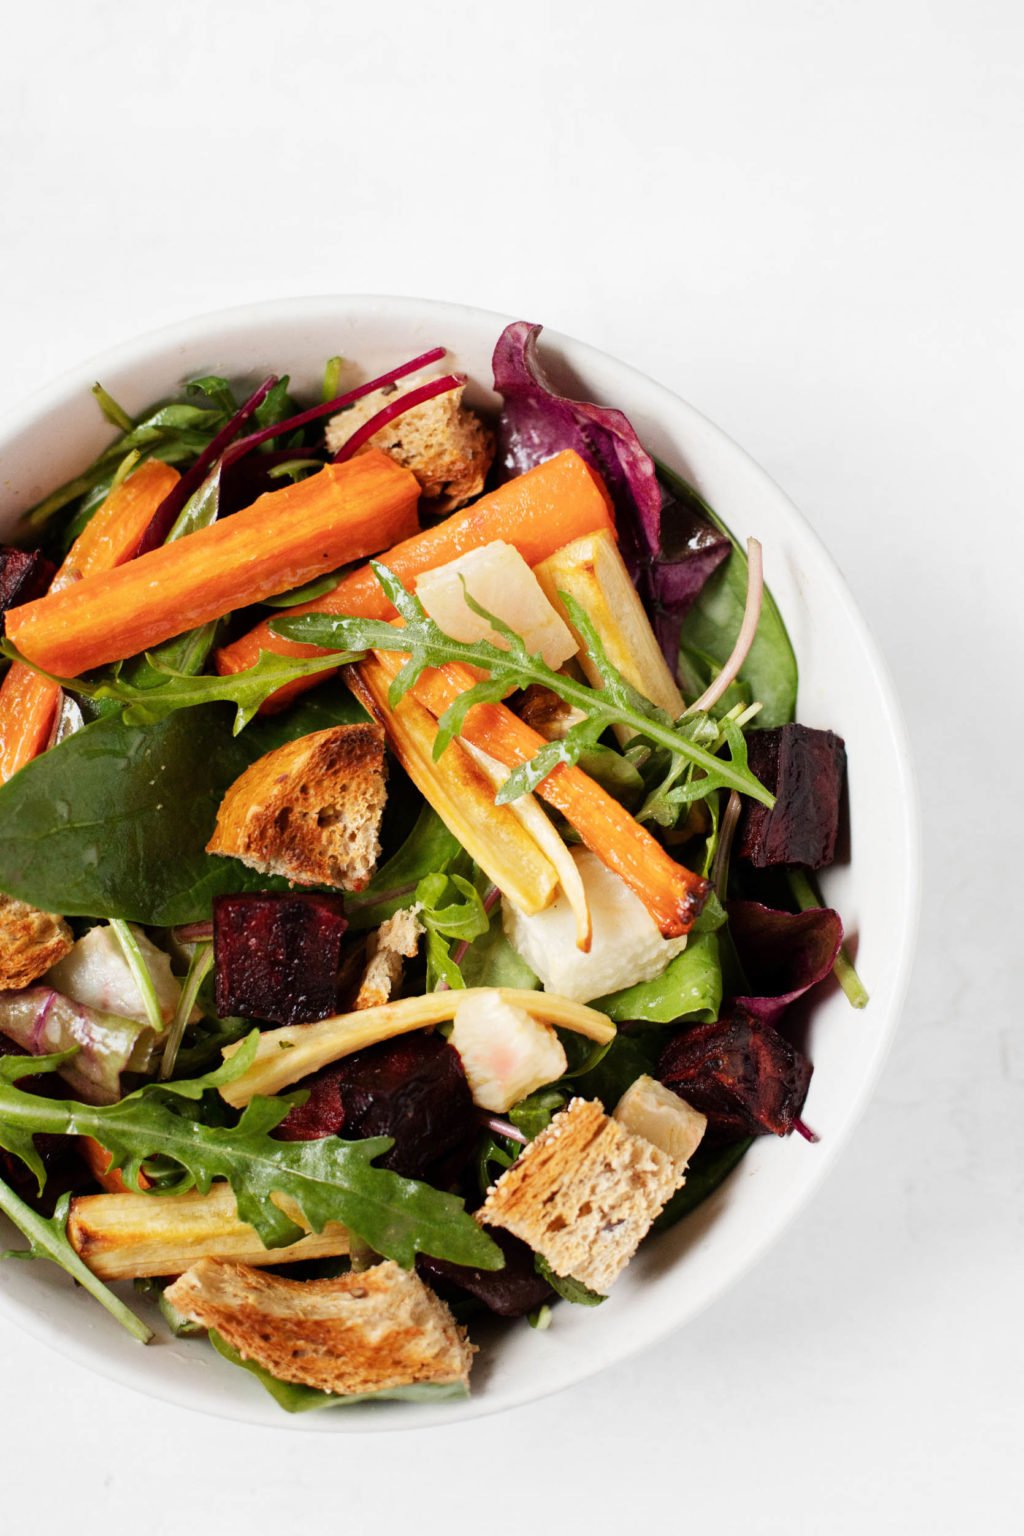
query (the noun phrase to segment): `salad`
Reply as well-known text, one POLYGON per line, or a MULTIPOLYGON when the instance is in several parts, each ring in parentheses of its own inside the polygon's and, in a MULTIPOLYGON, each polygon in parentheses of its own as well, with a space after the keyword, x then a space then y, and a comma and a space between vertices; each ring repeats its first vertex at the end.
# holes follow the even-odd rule
POLYGON ((802 1117, 812 1071, 791 1006, 833 974, 855 1007, 868 1001, 814 877, 835 859, 847 754, 838 735, 796 723, 797 665, 754 538, 743 550, 693 487, 647 453, 623 412, 560 396, 538 360, 538 325, 512 324, 496 340, 494 418, 471 409, 439 346, 347 391, 340 357, 327 362, 320 402, 294 401, 287 376, 271 376, 241 401, 226 378, 198 377, 136 421, 97 384, 97 404, 118 434, 97 460, 27 515, 21 547, 0 547, 0 1209, 27 1241, 14 1255, 58 1264, 143 1343, 157 1320, 251 1372, 287 1411, 468 1392, 479 1319, 556 1329, 561 1307, 602 1305, 643 1241, 687 1215, 729 1175, 756 1136, 816 1136, 802 1117))

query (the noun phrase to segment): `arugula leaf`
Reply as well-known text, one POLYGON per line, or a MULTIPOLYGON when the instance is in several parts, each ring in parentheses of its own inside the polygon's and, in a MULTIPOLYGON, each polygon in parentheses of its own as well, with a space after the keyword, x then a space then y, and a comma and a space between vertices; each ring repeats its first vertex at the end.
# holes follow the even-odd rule
POLYGON ((571 1277, 562 1276, 556 1273, 542 1254, 534 1253, 534 1261, 536 1270, 562 1299, 574 1304, 592 1307, 599 1305, 607 1299, 605 1295, 595 1292, 579 1281, 571 1277))
POLYGON ((614 1022, 643 1021, 657 1023, 671 1023, 684 1018, 709 1022, 717 1019, 722 997, 722 976, 717 933, 705 932, 691 936, 685 949, 672 959, 661 974, 649 981, 638 983, 594 1001, 592 1005, 608 1015, 614 1022))
POLYGON ((255 722, 241 737, 231 737, 224 710, 216 705, 175 713, 157 725, 131 728, 115 715, 88 725, 24 767, 0 789, 0 889, 46 911, 61 911, 65 916, 118 917, 150 926, 169 926, 208 919, 213 895, 286 887, 234 860, 206 854, 205 846, 213 830, 217 809, 229 785, 260 755, 287 740, 351 716, 353 706, 346 693, 335 703, 322 700, 271 720, 255 722))
POLYGON ((152 1331, 111 1291, 90 1270, 72 1246, 66 1234, 67 1219, 71 1201, 70 1192, 60 1197, 52 1218, 45 1218, 32 1209, 4 1182, 0 1180, 0 1210, 29 1241, 28 1249, 0 1251, 0 1259, 48 1260, 64 1270, 105 1308, 116 1321, 144 1345, 153 1338, 152 1331))
POLYGON ((281 1381, 253 1360, 243 1358, 216 1330, 210 1329, 209 1339, 215 1350, 226 1360, 252 1374, 282 1408, 290 1414, 375 1401, 397 1401, 412 1402, 437 1401, 468 1397, 468 1390, 459 1382, 447 1384, 424 1382, 383 1389, 374 1392, 342 1395, 330 1393, 300 1384, 281 1381))
MULTIPOLYGON (((506 803, 531 790, 559 763, 574 764, 612 725, 626 725, 636 734, 688 760, 713 777, 709 789, 721 783, 770 806, 775 800, 743 762, 721 760, 697 743, 664 712, 642 697, 611 664, 589 619, 570 594, 559 594, 601 672, 603 685, 599 690, 553 670, 537 655, 531 655, 519 634, 465 593, 466 604, 508 642, 507 651, 486 640, 462 643, 445 634, 393 572, 379 562, 370 562, 380 586, 405 622, 400 630, 385 621, 315 614, 274 620, 270 628, 277 634, 330 649, 381 650, 408 654, 408 659, 390 686, 389 699, 393 706, 412 688, 426 668, 460 660, 490 675, 483 681, 464 691, 441 716, 433 750, 436 758, 459 733, 467 713, 476 703, 500 701, 510 689, 539 684, 581 710, 587 718, 571 727, 563 739, 548 743, 507 778, 496 795, 496 803, 506 803)), ((735 740, 727 737, 732 752, 735 740)))
POLYGON ((230 414, 219 404, 206 406, 171 401, 155 408, 133 424, 104 390, 98 398, 107 419, 123 425, 118 417, 108 414, 112 408, 129 420, 129 428, 108 445, 86 470, 53 492, 24 516, 32 528, 43 527, 58 512, 82 498, 86 498, 70 527, 78 533, 109 491, 119 464, 130 451, 137 450, 141 459, 155 457, 173 465, 196 458, 225 424, 230 414))
MULTIPOLYGON (((502 1268, 502 1253, 465 1210, 461 1199, 372 1164, 393 1145, 389 1137, 350 1142, 333 1136, 314 1141, 284 1142, 271 1135, 298 1097, 252 1099, 235 1126, 209 1125, 187 1113, 187 1103, 200 1100, 207 1089, 221 1086, 247 1069, 256 1051, 257 1030, 230 1061, 200 1079, 163 1084, 150 1083, 112 1106, 95 1106, 23 1092, 11 1079, 10 1070, 0 1072, 0 1125, 17 1150, 18 1139, 41 1132, 94 1136, 109 1152, 131 1188, 138 1189, 139 1172, 154 1159, 168 1177, 161 1180, 161 1193, 207 1192, 216 1178, 228 1181, 235 1195, 238 1217, 253 1227, 267 1248, 294 1243, 304 1232, 271 1198, 276 1193, 290 1197, 315 1232, 331 1221, 340 1222, 382 1255, 410 1268, 418 1252, 485 1269, 502 1268)), ((29 1058, 38 1072, 42 1058, 29 1058)))
POLYGON ((457 940, 467 945, 488 931, 490 920, 481 896, 471 881, 456 873, 429 873, 416 887, 416 900, 420 905, 419 917, 426 931, 427 973, 427 990, 433 990, 441 980, 451 988, 462 989, 466 986, 459 967, 451 957, 449 940, 457 940), (451 886, 462 897, 461 901, 449 899, 451 886))
MULTIPOLYGON (((679 500, 696 505, 702 515, 730 539, 733 547, 729 557, 709 578, 682 623, 681 646, 684 652, 702 652, 721 668, 730 656, 741 625, 746 599, 747 577, 747 556, 723 522, 689 484, 657 460, 658 476, 679 500)), ((739 675, 753 697, 764 705, 758 725, 767 728, 794 720, 798 680, 797 662, 784 622, 770 592, 765 588, 758 631, 739 675)))

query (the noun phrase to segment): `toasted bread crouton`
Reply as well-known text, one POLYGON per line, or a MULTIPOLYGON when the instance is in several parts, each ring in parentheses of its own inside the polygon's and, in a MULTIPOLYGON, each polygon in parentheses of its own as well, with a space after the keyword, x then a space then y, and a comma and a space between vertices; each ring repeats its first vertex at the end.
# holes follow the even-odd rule
MULTIPOLYGON (((414 474, 433 513, 449 513, 481 493, 495 450, 494 436, 477 415, 462 405, 463 387, 456 388, 410 409, 374 434, 365 446, 378 448, 414 474)), ((326 444, 332 453, 338 452, 356 431, 392 401, 426 381, 419 375, 366 396, 330 420, 326 430, 326 444)))
POLYGON ((632 1134, 603 1113, 600 1103, 576 1098, 525 1149, 491 1189, 477 1217, 482 1223, 507 1229, 541 1254, 558 1275, 574 1278, 603 1295, 626 1266, 657 1215, 684 1179, 679 1163, 651 1143, 632 1134))
POLYGON ((332 886, 355 892, 365 887, 380 853, 378 830, 386 796, 384 731, 370 722, 336 726, 298 739, 262 756, 233 783, 222 800, 207 852, 236 857, 262 873, 282 876, 293 882, 332 886))
POLYGON ((403 976, 403 958, 415 958, 424 928, 417 915, 418 905, 399 911, 384 921, 368 941, 366 956, 367 964, 353 1008, 359 1011, 384 1005, 396 995, 403 976))
POLYGON ((279 1379, 345 1395, 371 1392, 423 1382, 467 1384, 474 1350, 444 1304, 415 1274, 390 1261, 328 1280, 293 1281, 269 1275, 248 1266, 223 1260, 203 1259, 180 1277, 166 1292, 169 1303, 193 1321, 215 1330, 246 1359, 251 1359, 279 1379))
POLYGON ((19 899, 0 893, 0 990, 19 990, 25 988, 67 955, 74 946, 74 938, 68 925, 62 917, 40 911, 19 899))

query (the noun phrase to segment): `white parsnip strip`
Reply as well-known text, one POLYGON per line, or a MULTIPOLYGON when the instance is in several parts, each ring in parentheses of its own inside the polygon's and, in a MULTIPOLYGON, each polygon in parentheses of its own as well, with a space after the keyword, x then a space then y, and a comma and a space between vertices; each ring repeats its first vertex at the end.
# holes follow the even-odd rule
POLYGON ((337 1223, 328 1223, 321 1234, 312 1233, 302 1213, 288 1196, 274 1194, 274 1202, 308 1234, 288 1247, 267 1249, 252 1226, 238 1218, 234 1194, 226 1183, 215 1182, 206 1194, 195 1191, 180 1195, 160 1196, 130 1192, 77 1197, 71 1203, 67 1232, 72 1245, 93 1273, 105 1280, 180 1274, 202 1258, 226 1258, 257 1266, 347 1254, 349 1248, 348 1232, 337 1223))
MULTIPOLYGON (((577 931, 576 944, 580 952, 589 953, 592 941, 592 923, 588 898, 577 866, 568 848, 533 793, 525 793, 510 803, 510 808, 552 863, 558 875, 560 885, 574 913, 577 931)), ((464 749, 482 769, 496 790, 509 775, 503 764, 469 742, 462 742, 464 749)))
MULTIPOLYGON (((287 1026, 262 1033, 253 1063, 237 1080, 220 1088, 221 1096, 232 1106, 241 1108, 257 1095, 272 1095, 325 1066, 357 1050, 400 1035, 451 1020, 460 1004, 475 995, 496 994, 500 999, 549 1024, 561 1026, 603 1045, 615 1037, 615 1027, 603 1013, 552 993, 506 988, 445 990, 307 1024, 287 1026)), ((223 1055, 228 1058, 239 1048, 240 1042, 225 1048, 223 1055)))
POLYGON ((458 742, 452 741, 436 762, 432 756, 437 732, 437 721, 421 703, 408 694, 392 709, 387 702, 392 674, 375 657, 369 657, 349 672, 350 680, 385 729, 390 746, 409 777, 488 878, 524 915, 533 915, 549 906, 557 895, 558 879, 554 866, 510 806, 496 806, 491 782, 458 742))
MULTIPOLYGON (((597 531, 568 543, 536 567, 534 573, 549 600, 568 622, 567 612, 558 594, 564 591, 577 601, 597 631, 609 660, 632 686, 675 719, 683 712, 684 703, 615 541, 606 531, 597 531)), ((599 671, 578 634, 578 659, 590 683, 597 688, 603 684, 599 671)), ((621 742, 632 734, 626 727, 615 727, 621 742)))

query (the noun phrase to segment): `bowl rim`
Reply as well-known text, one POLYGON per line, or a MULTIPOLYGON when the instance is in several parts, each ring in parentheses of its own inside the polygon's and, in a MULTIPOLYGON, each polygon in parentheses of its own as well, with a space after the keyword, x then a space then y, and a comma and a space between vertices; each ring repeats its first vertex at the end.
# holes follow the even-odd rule
MULTIPOLYGON (((675 392, 627 362, 570 335, 544 327, 544 343, 568 354, 572 367, 585 374, 587 363, 613 368, 623 381, 627 404, 630 383, 635 382, 656 397, 659 411, 697 424, 782 503, 799 532, 831 575, 835 592, 871 666, 872 681, 900 775, 894 790, 902 805, 903 856, 906 885, 902 944, 890 989, 888 1013, 869 1066, 839 1128, 818 1149, 814 1167, 775 1225, 733 1262, 718 1284, 682 1317, 649 1333, 623 1331, 614 1354, 580 1361, 562 1379, 430 1405, 389 1405, 387 1412, 281 1415, 272 1424, 255 1409, 251 1416, 227 1409, 211 1389, 209 1403, 197 1404, 191 1394, 177 1393, 165 1382, 144 1383, 107 1359, 100 1343, 78 1336, 0 1290, 0 1315, 58 1354, 142 1396, 235 1422, 294 1431, 368 1432, 441 1427, 522 1406, 570 1387, 632 1357, 692 1322, 754 1267, 817 1195, 869 1104, 889 1054, 908 991, 917 944, 921 899, 921 823, 917 782, 906 721, 889 669, 840 569, 811 524, 773 478, 733 438, 675 392)), ((446 319, 493 323, 496 335, 513 317, 483 308, 444 300, 361 292, 285 297, 213 309, 138 334, 75 363, 0 413, 0 456, 7 441, 42 424, 42 419, 90 388, 96 377, 143 366, 153 353, 173 346, 192 347, 210 333, 242 337, 282 322, 322 321, 326 310, 366 314, 372 310, 400 320, 436 319, 441 335, 446 319)))

